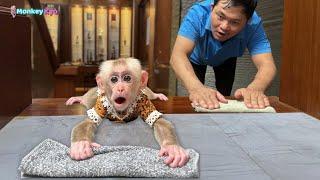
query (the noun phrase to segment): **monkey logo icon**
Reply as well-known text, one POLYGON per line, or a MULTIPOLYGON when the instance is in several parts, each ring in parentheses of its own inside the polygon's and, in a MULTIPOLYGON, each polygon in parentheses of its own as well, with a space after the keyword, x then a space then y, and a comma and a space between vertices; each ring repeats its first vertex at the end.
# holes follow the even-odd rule
POLYGON ((15 18, 16 14, 16 6, 12 5, 10 8, 12 17, 15 18))

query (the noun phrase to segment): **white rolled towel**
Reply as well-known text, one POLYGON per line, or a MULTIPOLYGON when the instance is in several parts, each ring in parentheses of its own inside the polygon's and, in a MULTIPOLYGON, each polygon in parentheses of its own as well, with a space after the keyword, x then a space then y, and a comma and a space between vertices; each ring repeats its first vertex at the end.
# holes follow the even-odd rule
POLYGON ((228 103, 220 103, 220 108, 214 109, 208 109, 198 106, 193 105, 195 104, 191 104, 193 108, 194 108, 196 112, 240 112, 244 112, 263 113, 274 113, 276 112, 274 108, 270 106, 267 107, 263 109, 253 109, 246 107, 246 106, 243 101, 233 100, 228 100, 228 103))

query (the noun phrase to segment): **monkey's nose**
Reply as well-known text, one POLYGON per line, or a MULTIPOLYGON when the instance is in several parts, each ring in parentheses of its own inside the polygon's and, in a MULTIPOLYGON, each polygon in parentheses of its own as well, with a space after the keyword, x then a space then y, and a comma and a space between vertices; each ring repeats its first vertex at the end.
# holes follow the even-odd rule
POLYGON ((124 90, 124 88, 118 88, 118 92, 123 92, 124 90))

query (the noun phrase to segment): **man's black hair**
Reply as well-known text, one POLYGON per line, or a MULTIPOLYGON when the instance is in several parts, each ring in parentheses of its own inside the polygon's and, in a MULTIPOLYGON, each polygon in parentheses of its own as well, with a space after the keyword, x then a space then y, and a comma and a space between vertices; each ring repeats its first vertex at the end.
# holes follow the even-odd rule
MULTIPOLYGON (((239 6, 243 7, 244 14, 246 15, 248 21, 251 18, 254 12, 257 5, 257 0, 227 0, 225 4, 226 4, 225 8, 233 7, 235 6, 239 6)), ((219 3, 220 0, 214 0, 214 6, 219 3)))

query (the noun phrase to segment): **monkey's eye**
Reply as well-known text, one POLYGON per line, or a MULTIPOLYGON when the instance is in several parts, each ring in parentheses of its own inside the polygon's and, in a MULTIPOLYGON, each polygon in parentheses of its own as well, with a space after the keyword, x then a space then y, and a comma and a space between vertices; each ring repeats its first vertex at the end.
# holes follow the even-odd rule
POLYGON ((123 78, 124 81, 126 82, 130 82, 132 78, 131 77, 130 75, 125 75, 123 78))
POLYGON ((118 81, 118 77, 114 76, 111 77, 111 82, 114 83, 116 83, 118 81))

